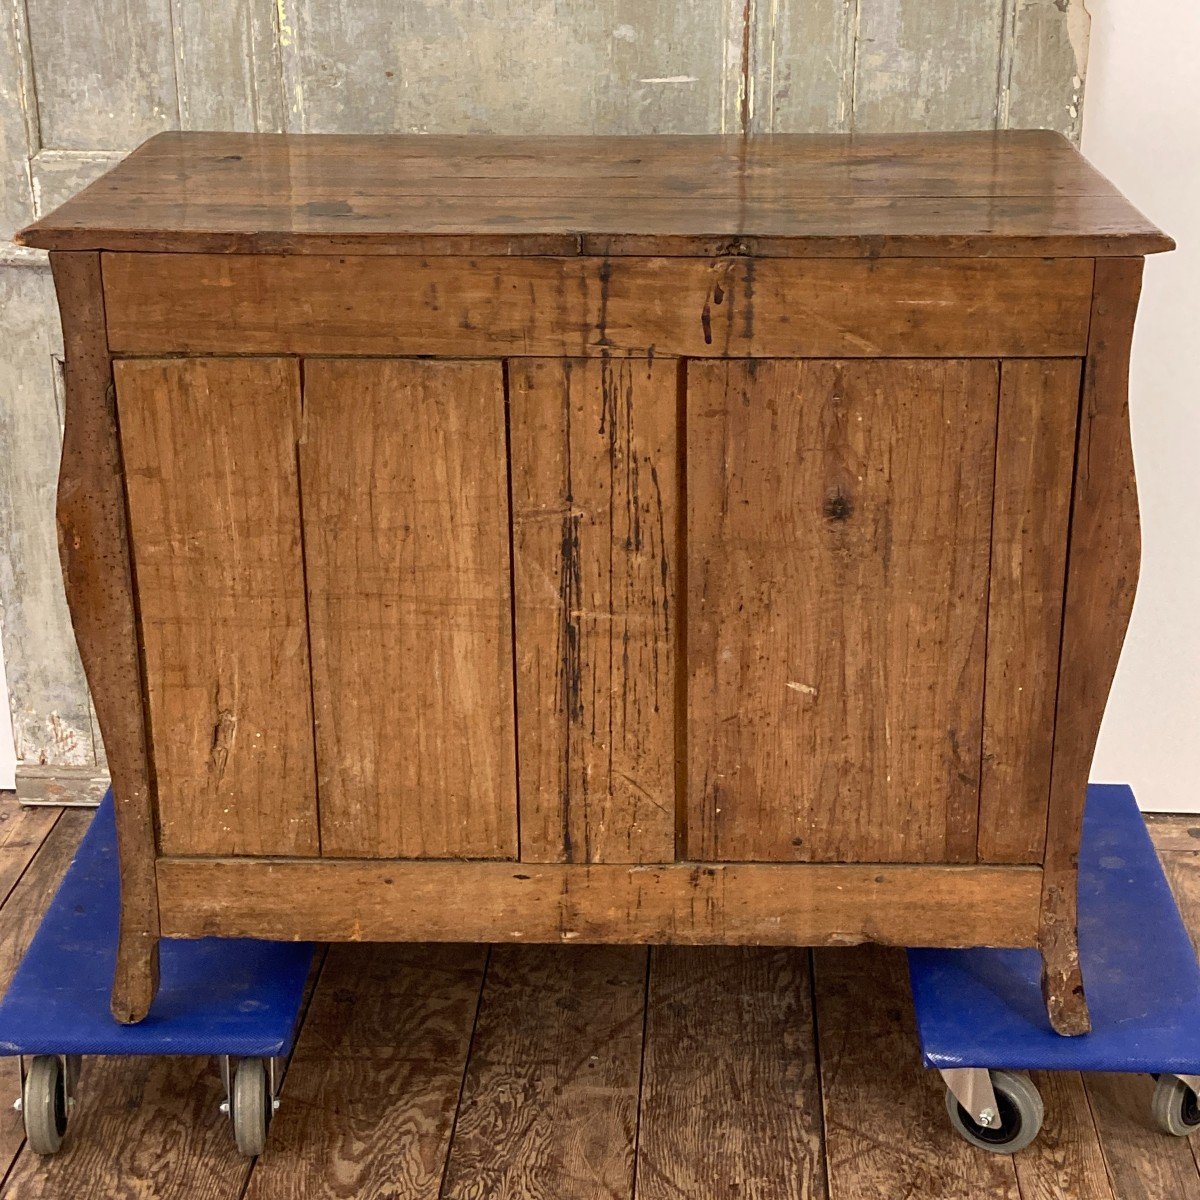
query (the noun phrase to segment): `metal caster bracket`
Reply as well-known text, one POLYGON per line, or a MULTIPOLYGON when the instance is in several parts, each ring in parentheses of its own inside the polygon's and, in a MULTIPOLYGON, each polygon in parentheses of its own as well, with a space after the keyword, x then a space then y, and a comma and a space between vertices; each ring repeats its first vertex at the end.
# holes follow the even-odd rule
MULTIPOLYGON (((63 1067, 64 1090, 68 1113, 76 1106, 75 1092, 78 1082, 80 1067, 80 1056, 61 1054, 54 1056, 60 1059, 63 1067)), ((17 1055, 19 1070, 19 1092, 11 1108, 17 1112, 23 1112, 25 1087, 28 1072, 25 1054, 17 1055)))
POLYGON ((1000 1125, 999 1110, 989 1068, 939 1068, 939 1073, 947 1089, 978 1125, 988 1128, 1000 1125))
MULTIPOLYGON (((233 1078, 233 1055, 220 1055, 219 1060, 222 1086, 224 1097, 219 1106, 219 1110, 224 1116, 231 1113, 233 1078)), ((268 1075, 268 1084, 272 1100, 272 1110, 277 1111, 280 1105, 279 1093, 282 1085, 283 1070, 287 1060, 282 1057, 273 1057, 266 1060, 268 1075)))

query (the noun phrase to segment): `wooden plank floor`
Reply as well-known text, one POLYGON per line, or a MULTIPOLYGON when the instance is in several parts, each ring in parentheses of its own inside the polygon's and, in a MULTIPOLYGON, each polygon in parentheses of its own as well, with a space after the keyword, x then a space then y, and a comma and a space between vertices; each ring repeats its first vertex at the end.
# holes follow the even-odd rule
MULTIPOLYGON (((1036 1145, 1011 1159, 976 1152, 950 1132, 938 1079, 920 1067, 902 952, 876 948, 818 951, 612 947, 336 946, 321 961, 266 1156, 254 1163, 239 1158, 219 1107, 220 1085, 214 1061, 93 1059, 87 1062, 67 1147, 56 1159, 40 1159, 24 1149, 18 1117, 7 1105, 18 1089, 15 1063, 0 1059, 0 1194, 7 1200, 328 1200, 356 1198, 486 1200, 893 1200, 1200 1200, 1199 1144, 1165 1137, 1148 1127, 1150 1081, 1143 1077, 1058 1075, 1037 1078, 1046 1101, 1047 1123, 1036 1145)), ((9 978, 90 817, 81 811, 24 810, 0 797, 0 987, 9 978)), ((1151 829, 1189 925, 1200 936, 1200 819, 1152 818, 1151 829)))

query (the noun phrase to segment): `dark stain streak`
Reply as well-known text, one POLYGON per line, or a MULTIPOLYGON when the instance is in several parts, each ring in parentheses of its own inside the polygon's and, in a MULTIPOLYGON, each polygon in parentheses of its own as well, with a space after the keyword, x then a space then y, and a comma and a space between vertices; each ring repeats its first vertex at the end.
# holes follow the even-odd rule
POLYGON ((612 263, 606 258, 599 268, 600 295, 597 344, 602 347, 608 347, 612 344, 607 334, 607 324, 609 295, 612 272, 612 263))
POLYGON ((744 261, 743 282, 745 293, 742 312, 743 320, 743 335, 750 344, 754 331, 754 304, 756 259, 747 257, 744 261))
POLYGON ((713 341, 712 334, 710 301, 706 299, 702 309, 701 318, 704 340, 706 345, 711 345, 713 341))
POLYGON ((571 425, 571 381, 572 365, 568 359, 564 364, 563 404, 564 474, 564 508, 562 520, 560 551, 559 606, 560 611, 559 686, 565 720, 563 759, 562 844, 566 861, 573 861, 571 825, 573 803, 572 728, 583 720, 581 639, 578 621, 573 615, 582 608, 582 574, 579 532, 579 514, 575 512, 573 491, 571 425))

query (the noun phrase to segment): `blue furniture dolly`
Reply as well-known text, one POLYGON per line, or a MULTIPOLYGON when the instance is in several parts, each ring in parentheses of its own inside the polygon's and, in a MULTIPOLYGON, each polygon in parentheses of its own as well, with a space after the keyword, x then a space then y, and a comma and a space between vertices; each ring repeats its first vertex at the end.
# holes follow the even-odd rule
POLYGON ((161 986, 148 1018, 135 1025, 119 1025, 108 1011, 118 925, 118 875, 112 793, 106 794, 0 1005, 0 1055, 20 1056, 22 1087, 20 1104, 29 1145, 36 1153, 51 1154, 60 1148, 66 1129, 83 1055, 219 1055, 228 1111, 239 1149, 248 1156, 261 1153, 277 1098, 281 1063, 292 1047, 313 952, 311 944, 287 944, 237 939, 165 940, 161 949, 161 986))
POLYGON ((1029 1144, 1036 1136, 1043 1118, 1041 1097, 1025 1072, 1032 1069, 1148 1073, 1158 1077, 1151 1111, 1157 1127, 1173 1135, 1191 1134, 1200 1124, 1200 966, 1131 789, 1122 785, 1092 785, 1088 792, 1080 860, 1080 953, 1093 1024, 1091 1034, 1066 1039, 1050 1030, 1040 992, 1040 960, 1035 950, 911 950, 908 961, 924 1064, 939 1071, 947 1086, 947 1105, 952 1125, 967 1141, 991 1151, 1009 1154, 1029 1144))

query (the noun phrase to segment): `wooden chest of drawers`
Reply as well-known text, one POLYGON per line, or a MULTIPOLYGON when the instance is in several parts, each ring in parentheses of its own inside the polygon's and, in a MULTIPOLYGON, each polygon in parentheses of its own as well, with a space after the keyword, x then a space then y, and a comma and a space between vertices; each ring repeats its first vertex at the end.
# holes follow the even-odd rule
POLYGON ((880 138, 509 139, 162 134, 21 238, 50 250, 64 324, 68 408, 58 511, 67 591, 113 774, 121 842, 124 921, 113 1012, 138 1021, 154 996, 157 938, 216 934, 316 939, 1040 946, 1052 1022, 1065 1034, 1088 1026, 1075 948, 1075 857, 1089 763, 1136 583, 1139 542, 1125 393, 1142 255, 1171 246, 1061 139, 1041 132, 880 138))

